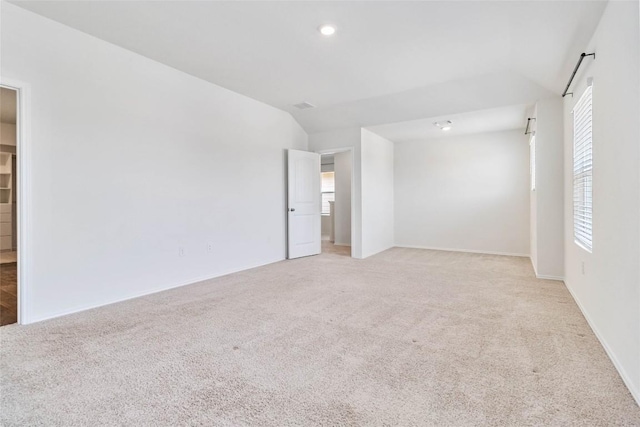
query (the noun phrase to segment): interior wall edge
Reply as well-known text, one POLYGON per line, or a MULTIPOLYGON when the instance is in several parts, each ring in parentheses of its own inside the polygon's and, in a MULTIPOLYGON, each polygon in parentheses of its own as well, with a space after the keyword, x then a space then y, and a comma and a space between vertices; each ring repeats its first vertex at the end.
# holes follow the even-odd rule
POLYGON ((537 270, 537 266, 535 261, 535 257, 533 253, 529 255, 529 258, 533 268, 535 274, 538 276, 537 270))

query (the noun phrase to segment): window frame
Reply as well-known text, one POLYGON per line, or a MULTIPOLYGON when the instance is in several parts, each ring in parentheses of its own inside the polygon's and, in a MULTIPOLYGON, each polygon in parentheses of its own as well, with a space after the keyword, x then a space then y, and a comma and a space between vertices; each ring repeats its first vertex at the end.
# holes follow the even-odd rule
MULTIPOLYGON (((326 172, 321 172, 321 175, 325 174, 333 174, 333 191, 323 191, 321 187, 321 216, 328 216, 330 215, 330 211, 326 212, 324 210, 324 206, 323 201, 325 193, 326 194, 332 194, 333 196, 333 201, 335 201, 335 171, 324 171, 326 172)), ((322 178, 321 181, 322 183, 322 178)))
POLYGON ((589 253, 593 253, 593 89, 592 80, 589 79, 587 86, 578 100, 574 105, 572 112, 572 194, 572 214, 574 243, 589 253))

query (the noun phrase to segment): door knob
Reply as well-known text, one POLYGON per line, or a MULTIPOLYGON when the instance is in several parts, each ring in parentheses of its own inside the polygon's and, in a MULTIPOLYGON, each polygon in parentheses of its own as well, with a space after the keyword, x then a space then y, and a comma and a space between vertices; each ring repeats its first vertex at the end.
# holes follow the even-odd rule
POLYGON ((290 208, 289 210, 290 212, 294 212, 295 210, 295 208, 290 208))

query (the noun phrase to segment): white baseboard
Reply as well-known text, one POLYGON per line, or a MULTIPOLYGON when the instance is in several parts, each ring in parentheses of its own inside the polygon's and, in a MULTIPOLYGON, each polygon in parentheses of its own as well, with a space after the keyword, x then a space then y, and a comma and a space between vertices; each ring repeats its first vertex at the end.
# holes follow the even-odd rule
POLYGON ((194 278, 177 284, 173 284, 131 295, 122 298, 116 299, 103 303, 80 307, 76 307, 51 314, 47 314, 35 319, 28 319, 28 321, 20 324, 25 325, 44 321, 85 311, 94 309, 146 296, 178 288, 221 277, 231 274, 256 268, 285 260, 284 258, 266 262, 240 269, 236 269, 211 276, 194 278))
POLYGON ((372 256, 380 253, 393 248, 397 246, 394 245, 393 245, 386 247, 387 248, 377 250, 377 251, 366 254, 363 253, 361 258, 358 259, 365 259, 372 256))
POLYGON ((547 280, 564 281, 564 278, 559 276, 541 275, 540 275, 536 273, 536 278, 541 279, 547 280))
POLYGON ((337 246, 349 246, 350 248, 351 244, 349 243, 342 243, 334 242, 334 245, 337 246))
POLYGON ((460 249, 450 248, 434 247, 411 245, 406 245, 396 244, 395 247, 415 249, 421 249, 443 251, 471 253, 494 255, 508 256, 525 257, 530 257, 529 254, 501 252, 480 250, 460 249))
POLYGON ((564 277, 558 276, 548 275, 544 275, 538 274, 536 264, 534 263, 532 258, 530 257, 531 262, 536 278, 540 279, 549 280, 563 281, 564 283, 564 277))
POLYGON ((598 339, 603 348, 617 370, 620 376, 638 405, 640 406, 640 390, 634 388, 629 376, 610 347, 593 322, 590 316, 580 301, 573 292, 569 285, 565 280, 565 285, 592 330, 598 339))

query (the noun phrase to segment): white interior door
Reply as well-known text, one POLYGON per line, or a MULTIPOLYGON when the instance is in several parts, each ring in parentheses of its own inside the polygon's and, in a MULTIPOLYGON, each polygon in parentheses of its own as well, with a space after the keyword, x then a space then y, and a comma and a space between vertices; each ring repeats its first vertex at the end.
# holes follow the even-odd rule
POLYGON ((319 254, 321 250, 321 205, 320 154, 295 150, 288 150, 288 240, 288 258, 290 259, 319 254))

